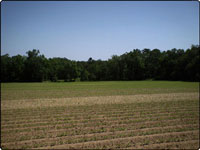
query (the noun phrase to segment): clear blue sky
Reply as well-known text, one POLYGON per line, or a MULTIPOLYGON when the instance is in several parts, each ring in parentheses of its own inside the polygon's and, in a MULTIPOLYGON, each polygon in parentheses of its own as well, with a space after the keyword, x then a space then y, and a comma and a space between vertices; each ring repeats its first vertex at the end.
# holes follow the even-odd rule
POLYGON ((176 2, 158 1, 143 2, 135 1, 112 1, 108 2, 104 1, 95 1, 91 2, 85 1, 81 2, 59 1, 61 2, 52 1, 46 2, 42 1, 32 2, 3 1, 1 7, 1 17, 2 21, 1 28, 1 38, 2 42, 1 53, 2 55, 7 53, 11 56, 19 54, 26 55, 27 50, 37 49, 48 58, 53 57, 65 57, 72 60, 88 60, 89 56, 95 59, 100 59, 105 60, 109 58, 114 54, 119 55, 137 48, 141 49, 148 48, 152 49, 157 48, 161 50, 166 50, 174 48, 188 49, 193 44, 199 44, 199 4, 195 1, 176 2))

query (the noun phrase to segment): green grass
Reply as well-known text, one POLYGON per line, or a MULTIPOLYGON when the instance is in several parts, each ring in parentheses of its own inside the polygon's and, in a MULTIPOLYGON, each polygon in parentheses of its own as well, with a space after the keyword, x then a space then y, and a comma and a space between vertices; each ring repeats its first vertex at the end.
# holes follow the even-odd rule
POLYGON ((171 93, 198 92, 199 86, 199 82, 191 82, 171 81, 104 81, 100 82, 74 82, 68 83, 64 82, 54 83, 49 82, 39 83, 1 83, 1 100, 14 100, 21 99, 54 98, 78 97, 96 96, 119 95, 129 95, 142 94, 165 93, 171 93))

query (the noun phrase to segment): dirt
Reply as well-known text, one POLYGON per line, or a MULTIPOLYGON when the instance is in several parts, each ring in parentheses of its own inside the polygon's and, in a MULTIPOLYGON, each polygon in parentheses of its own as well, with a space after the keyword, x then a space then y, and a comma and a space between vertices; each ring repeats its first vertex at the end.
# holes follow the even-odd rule
POLYGON ((171 93, 169 94, 153 94, 113 96, 85 97, 80 97, 53 99, 37 99, 29 101, 23 100, 3 101, 1 104, 2 109, 1 136, 1 140, 3 148, 45 148, 49 149, 60 148, 123 148, 129 147, 140 148, 166 148, 164 147, 180 148, 187 145, 186 143, 192 142, 196 144, 196 140, 198 139, 199 125, 199 108, 197 107, 198 101, 198 93, 171 93))
MULTIPOLYGON (((189 124, 185 124, 185 118, 183 121, 179 120, 175 119, 177 120, 163 120, 162 122, 160 121, 153 121, 130 124, 125 124, 117 125, 114 123, 109 126, 105 125, 102 125, 98 127, 90 126, 92 127, 82 127, 82 128, 78 126, 74 128, 68 129, 69 128, 56 130, 54 129, 48 130, 48 129, 44 131, 38 131, 24 132, 20 132, 20 137, 19 134, 15 134, 15 137, 12 133, 5 136, 6 139, 11 141, 15 139, 15 141, 20 139, 21 137, 25 137, 25 138, 29 137, 29 139, 32 137, 36 137, 39 135, 46 135, 42 138, 49 137, 55 137, 59 134, 66 133, 68 133, 69 137, 71 134, 72 136, 78 134, 85 134, 90 133, 94 131, 97 131, 102 128, 107 131, 119 132, 119 129, 117 131, 116 128, 121 128, 120 127, 125 129, 125 131, 136 130, 140 130, 141 127, 146 128, 152 128, 150 129, 156 128, 160 128, 158 127, 161 126, 164 128, 171 125, 177 125, 177 128, 181 126, 179 125, 183 125, 190 126, 191 124, 188 125, 189 124), (159 123, 161 124, 158 126, 157 124, 159 123), (76 133, 77 132, 79 133, 76 133)), ((195 126, 197 124, 192 124, 195 126)), ((97 133, 96 133, 94 134, 99 134, 97 133)), ((122 132, 124 132, 123 130, 122 132)))
MULTIPOLYGON (((121 138, 110 139, 106 140, 92 141, 82 143, 68 144, 59 145, 47 147, 43 147, 41 148, 50 149, 60 149, 77 148, 92 148, 99 144, 101 145, 105 145, 108 144, 108 145, 112 143, 116 143, 120 141, 121 142, 133 141, 137 142, 136 141, 140 142, 144 140, 146 138, 148 138, 152 140, 159 139, 160 137, 164 137, 169 138, 166 136, 181 136, 181 135, 185 136, 185 135, 189 136, 195 134, 197 137, 198 135, 198 130, 194 131, 177 132, 166 133, 150 135, 140 136, 129 137, 121 138)), ((41 147, 37 148, 40 149, 40 148, 41 147)))
MULTIPOLYGON (((104 124, 105 122, 106 126, 113 124, 113 123, 118 125, 120 124, 118 123, 123 124, 123 121, 126 125, 127 123, 131 123, 133 124, 139 122, 137 121, 141 122, 145 123, 145 122, 153 120, 152 121, 160 120, 161 122, 163 119, 166 120, 172 120, 171 116, 170 115, 166 116, 165 115, 163 116, 158 116, 148 117, 150 116, 144 117, 139 117, 137 118, 133 117, 125 118, 124 120, 123 116, 120 121, 119 118, 110 119, 106 118, 101 118, 103 119, 99 120, 98 119, 94 121, 88 120, 87 119, 85 123, 84 121, 86 120, 81 120, 84 122, 73 122, 71 119, 72 122, 66 123, 60 124, 55 124, 51 125, 51 123, 43 125, 37 125, 36 123, 36 126, 12 128, 3 128, 2 127, 3 131, 2 133, 15 131, 18 130, 22 131, 26 129, 33 130, 33 129, 37 129, 38 127, 42 129, 43 128, 51 129, 51 128, 55 129, 57 127, 61 127, 65 126, 65 128, 69 128, 72 124, 74 124, 75 127, 77 126, 81 127, 82 125, 85 129, 88 126, 93 126, 95 123, 104 124)), ((186 116, 184 117, 174 116, 177 117, 173 119, 180 118, 178 119, 183 118, 185 119, 186 116)), ((189 117, 194 119, 196 118, 190 115, 189 117)))
POLYGON ((199 147, 199 140, 186 140, 188 141, 172 142, 163 143, 155 144, 146 145, 135 147, 129 147, 125 149, 137 149, 135 148, 140 149, 198 149, 199 147))
POLYGON ((84 97, 62 98, 52 99, 34 99, 30 101, 28 100, 13 100, 3 101, 1 102, 1 106, 2 110, 14 109, 27 108, 38 108, 38 109, 46 107, 70 106, 76 106, 87 105, 87 106, 103 104, 125 104, 129 103, 148 102, 158 102, 163 101, 180 100, 184 100, 197 99, 198 101, 198 92, 194 92, 196 93, 184 93, 156 94, 150 94, 130 95, 126 95, 120 96, 122 95, 114 96, 104 96, 84 97))
MULTIPOLYGON (((55 122, 58 124, 75 123, 83 122, 86 121, 90 122, 94 120, 95 121, 111 121, 114 119, 118 119, 122 120, 127 119, 129 120, 143 118, 152 118, 156 116, 157 117, 170 116, 176 116, 182 114, 184 114, 184 112, 173 111, 171 112, 154 112, 146 114, 142 114, 142 116, 140 112, 136 113, 138 114, 134 113, 134 114, 129 112, 129 113, 126 114, 126 113, 119 115, 121 114, 115 115, 108 115, 110 116, 105 115, 91 116, 91 120, 90 118, 89 120, 87 115, 78 116, 81 117, 77 119, 77 117, 76 116, 72 117, 67 117, 69 120, 65 120, 67 118, 65 117, 62 117, 57 120, 53 120, 53 118, 49 119, 46 121, 40 121, 29 119, 32 121, 28 122, 21 122, 19 123, 15 122, 11 124, 5 124, 4 122, 0 123, 2 124, 1 127, 2 130, 7 128, 11 128, 13 129, 18 128, 18 129, 25 126, 30 125, 30 127, 39 126, 36 124, 45 124, 49 125, 55 122), (62 118, 63 120, 61 120, 62 118)), ((199 113, 196 111, 189 111, 191 114, 191 112, 195 113, 193 112, 199 113)))
MULTIPOLYGON (((40 145, 42 143, 47 143, 45 144, 49 145, 54 142, 60 143, 58 142, 61 141, 67 141, 71 140, 75 142, 79 140, 80 139, 92 137, 102 137, 99 139, 105 138, 103 137, 108 137, 108 139, 113 138, 119 137, 115 135, 124 135, 123 139, 124 138, 127 138, 126 133, 129 137, 130 135, 130 133, 138 133, 148 131, 157 130, 157 131, 169 129, 180 128, 184 129, 188 127, 188 125, 183 126, 179 125, 181 126, 173 126, 163 127, 165 128, 159 127, 151 128, 141 129, 126 131, 108 132, 101 133, 95 134, 76 135, 74 136, 59 137, 53 138, 47 138, 32 140, 28 140, 24 141, 14 142, 4 143, 3 146, 11 146, 15 147, 19 146, 19 147, 23 145, 32 145, 34 148, 34 144, 36 144, 40 145)), ((162 133, 165 134, 166 131, 162 133)), ((89 141, 92 142, 94 141, 89 141)), ((132 137, 134 137, 133 135, 132 137)))

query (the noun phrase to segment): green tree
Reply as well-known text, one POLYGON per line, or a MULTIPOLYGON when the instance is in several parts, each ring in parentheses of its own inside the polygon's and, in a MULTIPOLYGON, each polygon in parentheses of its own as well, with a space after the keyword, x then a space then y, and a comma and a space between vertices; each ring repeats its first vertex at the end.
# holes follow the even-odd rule
POLYGON ((45 63, 45 59, 44 55, 39 55, 39 50, 32 49, 34 50, 30 51, 27 52, 28 56, 25 62, 25 77, 26 81, 36 82, 40 82, 44 80, 47 72, 46 73, 45 63))

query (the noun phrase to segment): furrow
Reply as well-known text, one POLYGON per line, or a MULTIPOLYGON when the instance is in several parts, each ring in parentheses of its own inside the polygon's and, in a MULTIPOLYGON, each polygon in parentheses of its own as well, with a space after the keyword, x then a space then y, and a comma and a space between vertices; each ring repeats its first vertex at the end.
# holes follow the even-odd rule
MULTIPOLYGON (((102 107, 102 105, 99 109, 96 105, 95 110, 93 107, 89 106, 88 106, 85 108, 81 108, 81 106, 71 107, 52 107, 48 109, 41 108, 39 109, 24 109, 23 111, 15 110, 2 110, 2 114, 7 117, 14 114, 16 115, 15 117, 24 115, 25 116, 29 116, 31 115, 36 116, 42 114, 68 114, 66 113, 75 114, 81 114, 86 112, 90 113, 101 112, 101 113, 106 112, 111 113, 115 112, 122 113, 125 111, 126 112, 127 110, 132 111, 149 111, 149 107, 150 108, 152 109, 149 105, 144 106, 140 107, 142 106, 133 105, 133 107, 130 103, 127 107, 127 103, 125 106, 121 105, 116 107, 113 107, 117 104, 109 106, 102 107), (134 110, 131 109, 134 108, 134 110), (120 107, 120 111, 119 109, 120 107)), ((189 105, 175 106, 168 108, 169 110, 180 109, 198 109, 200 108, 196 107, 196 102, 195 104, 189 105)), ((154 110, 166 110, 166 107, 161 108, 160 106, 153 106, 153 109, 154 110)))
MULTIPOLYGON (((101 140, 85 142, 77 143, 73 144, 69 144, 57 145, 53 146, 41 147, 42 148, 49 149, 63 149, 82 148, 87 148, 85 149, 92 148, 125 148, 131 145, 131 146, 136 145, 143 145, 148 139, 150 143, 163 143, 167 141, 165 140, 169 140, 169 141, 173 139, 182 140, 180 139, 185 140, 189 139, 194 140, 198 139, 198 134, 199 130, 195 130, 195 131, 174 132, 157 134, 150 135, 134 136, 122 138, 117 138, 106 140, 101 140), (130 142, 133 142, 128 145, 126 145, 130 142), (160 141, 157 141, 158 140, 160 141), (124 146, 125 145, 127 146, 124 146)), ((39 149, 40 149, 40 147, 38 148, 39 149)))
POLYGON ((51 144, 56 142, 56 145, 60 144, 64 142, 68 142, 68 144, 73 143, 84 141, 83 142, 94 140, 111 139, 121 137, 134 136, 145 135, 156 134, 160 133, 173 132, 178 131, 176 132, 181 132, 185 131, 198 129, 198 125, 174 125, 176 126, 157 127, 148 128, 131 130, 119 131, 111 132, 107 132, 92 134, 76 135, 72 136, 68 136, 51 138, 36 139, 28 140, 24 141, 3 143, 3 146, 8 147, 16 147, 21 148, 22 146, 26 146, 26 148, 30 148, 35 147, 41 145, 45 146, 46 145, 51 145, 51 144))
POLYGON ((112 122, 112 123, 108 125, 106 124, 95 125, 89 126, 86 123, 86 126, 78 126, 70 128, 68 127, 63 128, 58 130, 56 129, 47 129, 39 131, 34 131, 34 130, 27 132, 19 132, 19 134, 7 133, 9 134, 2 134, 2 135, 4 138, 1 140, 4 142, 14 141, 12 140, 19 141, 33 139, 40 139, 44 138, 48 136, 48 138, 55 137, 69 136, 85 134, 92 133, 94 134, 95 133, 110 132, 121 131, 129 130, 146 128, 151 127, 163 127, 171 125, 185 125, 192 124, 193 122, 194 125, 198 124, 198 120, 196 121, 190 119, 189 123, 188 120, 184 119, 185 120, 176 119, 174 120, 152 121, 146 121, 137 123, 131 123, 117 124, 112 122))
POLYGON ((64 125, 71 127, 83 124, 94 124, 94 123, 99 121, 98 125, 99 124, 108 124, 113 122, 118 123, 124 123, 138 122, 149 121, 164 120, 177 119, 177 118, 181 119, 185 119, 187 117, 191 118, 195 119, 194 118, 198 119, 200 117, 192 115, 176 116, 165 116, 165 115, 163 116, 148 117, 140 118, 140 116, 138 120, 138 118, 130 117, 120 118, 120 120, 119 121, 119 117, 115 118, 103 118, 99 120, 94 119, 93 121, 89 119, 90 120, 80 120, 83 122, 78 122, 73 123, 73 120, 65 123, 58 124, 56 123, 52 125, 50 123, 42 125, 43 124, 37 124, 33 126, 24 127, 18 128, 6 129, 2 129, 2 133, 7 132, 11 132, 13 129, 14 131, 18 130, 20 131, 26 129, 37 129, 39 125, 39 128, 56 128, 58 129, 64 125))
POLYGON ((26 112, 24 118, 24 114, 23 114, 18 117, 17 117, 15 113, 13 113, 10 115, 9 115, 10 117, 4 115, 2 110, 2 115, 1 113, 2 118, 1 118, 3 122, 11 123, 15 122, 13 120, 17 121, 20 120, 25 120, 30 119, 28 120, 41 119, 56 117, 59 117, 64 115, 69 116, 80 116, 88 115, 90 116, 92 114, 96 115, 101 114, 101 115, 110 114, 123 114, 131 112, 129 113, 134 113, 143 112, 144 114, 146 113, 148 114, 150 112, 154 112, 171 111, 175 111, 173 110, 182 111, 195 111, 193 110, 199 111, 199 110, 196 106, 194 110, 194 108, 184 108, 176 109, 178 108, 162 109, 152 109, 151 107, 151 110, 147 109, 131 110, 131 108, 128 112, 127 110, 123 111, 112 111, 106 112, 108 111, 103 111, 99 112, 98 110, 87 113, 86 112, 80 113, 78 113, 75 115, 73 113, 71 114, 70 112, 68 113, 57 114, 56 112, 49 114, 45 113, 42 112, 36 115, 34 111, 26 116, 26 112))
POLYGON ((82 118, 72 117, 53 118, 53 119, 45 121, 39 121, 24 123, 13 123, 12 125, 8 124, 8 125, 3 122, 1 124, 1 128, 2 130, 8 128, 10 128, 15 129, 13 128, 28 127, 26 126, 31 127, 41 125, 51 125, 67 123, 77 123, 85 121, 91 122, 93 121, 100 120, 98 121, 105 120, 112 120, 116 118, 124 120, 125 119, 130 119, 134 117, 135 119, 137 118, 141 118, 158 116, 162 117, 163 116, 181 116, 186 114, 189 115, 197 116, 198 118, 199 113, 195 111, 190 111, 186 113, 187 112, 179 112, 176 111, 172 112, 159 112, 158 114, 152 113, 145 114, 141 113, 136 114, 130 113, 125 114, 121 115, 108 115, 102 116, 104 115, 94 116, 86 116, 82 118), (96 119, 93 119, 94 118, 96 119))
POLYGON ((130 147, 126 149, 137 149, 135 148, 140 149, 198 149, 199 147, 199 140, 186 140, 188 141, 172 142, 163 143, 155 144, 145 145, 137 147, 130 147))

